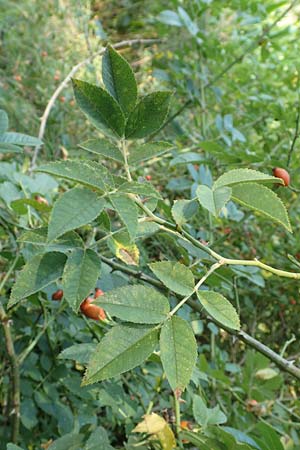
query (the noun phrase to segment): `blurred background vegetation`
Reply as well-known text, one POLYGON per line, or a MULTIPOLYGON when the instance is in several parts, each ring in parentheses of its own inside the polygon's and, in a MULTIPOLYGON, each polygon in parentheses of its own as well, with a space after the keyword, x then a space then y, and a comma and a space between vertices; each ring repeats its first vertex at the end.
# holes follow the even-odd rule
MULTIPOLYGON (((176 115, 158 136, 175 144, 174 150, 137 170, 135 176, 148 177, 165 198, 164 214, 168 215, 174 199, 193 198, 197 182, 208 184, 227 169, 247 167, 270 173, 275 165, 289 169, 292 182, 291 188, 275 188, 289 210, 293 234, 231 203, 221 219, 210 218, 204 210, 198 212, 190 226, 190 232, 196 237, 213 245, 216 251, 238 258, 258 258, 274 266, 297 271, 296 261, 300 260, 299 191, 299 100, 300 5, 296 2, 277 0, 152 0, 87 1, 63 0, 26 0, 18 1, 0 0, 0 108, 7 112, 12 130, 35 136, 39 133, 40 121, 50 97, 74 66, 100 51, 106 44, 135 39, 158 38, 158 42, 151 45, 133 45, 120 51, 132 65, 143 91, 166 87, 174 91, 170 116, 176 115)), ((48 448, 52 441, 74 431, 80 432, 84 440, 99 424, 106 429, 101 436, 115 448, 164 448, 160 442, 143 441, 131 432, 146 411, 152 410, 173 420, 171 394, 159 364, 153 358, 142 367, 113 381, 86 388, 79 388, 86 354, 74 364, 58 357, 61 351, 74 343, 96 342, 102 335, 101 327, 50 302, 54 286, 50 287, 43 298, 32 298, 12 312, 16 350, 22 352, 44 326, 45 332, 21 367, 21 446, 30 449, 48 448)), ((267 375, 256 375, 260 369, 272 368, 268 361, 197 315, 186 308, 183 313, 191 319, 199 344, 199 362, 191 384, 183 396, 182 415, 192 427, 197 426, 192 407, 193 396, 201 394, 210 408, 218 404, 227 417, 226 427, 247 433, 261 450, 300 449, 300 417, 299 386, 292 378, 276 371, 267 375), (275 429, 280 445, 269 439, 275 429)), ((214 287, 221 287, 238 307, 245 331, 299 365, 299 286, 292 280, 279 278, 255 269, 238 267, 233 271, 224 269, 210 281, 214 287)), ((70 84, 59 95, 50 113, 37 163, 73 156, 91 157, 78 148, 78 143, 97 135, 76 106, 70 84)), ((1 269, 5 275, 8 263, 13 260, 19 230, 28 227, 27 218, 13 211, 9 203, 19 196, 7 194, 7 186, 0 186, 1 269)), ((142 271, 152 259, 188 259, 189 254, 201 260, 201 256, 162 233, 139 242, 142 271)), ((9 415, 10 378, 5 347, 0 345, 0 382, 0 448, 4 450, 9 439, 9 415)), ((18 184, 16 173, 27 176, 34 149, 27 147, 23 156, 3 155, 0 164, 0 182, 18 184)), ((99 83, 102 59, 97 57, 81 67, 76 77, 99 83)), ((127 283, 127 277, 104 266, 99 286, 105 290, 127 283)), ((49 181, 39 191, 51 204, 63 186, 49 181)), ((5 304, 13 280, 0 293, 5 304)), ((44 221, 38 215, 33 219, 38 227, 44 221)), ((203 448, 188 442, 185 448, 203 448)), ((104 246, 103 255, 110 256, 110 249, 104 246)))

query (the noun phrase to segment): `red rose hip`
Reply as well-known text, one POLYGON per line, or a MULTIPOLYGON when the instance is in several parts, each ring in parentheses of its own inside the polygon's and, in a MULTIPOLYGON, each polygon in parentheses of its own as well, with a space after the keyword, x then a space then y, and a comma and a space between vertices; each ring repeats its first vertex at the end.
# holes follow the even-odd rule
POLYGON ((284 186, 288 186, 290 183, 290 176, 288 172, 283 168, 282 168, 277 167, 273 169, 273 175, 278 178, 280 178, 283 180, 284 184, 284 186))

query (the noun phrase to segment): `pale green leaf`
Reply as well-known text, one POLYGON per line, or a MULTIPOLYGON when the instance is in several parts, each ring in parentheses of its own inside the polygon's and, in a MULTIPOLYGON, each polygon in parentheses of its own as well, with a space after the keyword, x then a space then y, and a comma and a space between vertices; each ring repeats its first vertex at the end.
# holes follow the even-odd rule
POLYGON ((119 318, 125 321, 136 323, 142 323, 149 324, 162 322, 170 311, 168 299, 155 289, 147 286, 139 285, 135 285, 133 286, 126 286, 112 290, 97 298, 94 303, 102 307, 111 315, 119 318))
POLYGON ((180 394, 187 386, 190 380, 196 363, 197 353, 197 346, 193 331, 188 322, 177 316, 174 316, 165 322, 161 330, 160 339, 160 355, 164 370, 171 387, 173 391, 180 395, 180 394))
POLYGON ((48 243, 47 236, 47 228, 40 228, 38 229, 25 231, 19 238, 17 242, 32 244, 36 247, 40 247, 40 251, 45 253, 50 252, 55 252, 68 253, 75 248, 83 248, 84 244, 80 236, 76 232, 72 231, 66 233, 62 236, 50 243, 48 243))
POLYGON ((130 193, 148 197, 160 199, 162 198, 160 194, 156 190, 149 182, 140 183, 132 181, 133 182, 126 182, 123 184, 118 188, 118 192, 130 193))
POLYGON ((129 116, 126 126, 125 133, 126 138, 131 139, 138 139, 143 138, 159 129, 163 125, 168 113, 171 96, 171 92, 167 91, 157 91, 146 96, 141 99, 129 116))
POLYGON ((9 144, 1 143, 0 141, 0 153, 22 153, 23 151, 23 149, 13 144, 9 144))
POLYGON ((102 61, 102 76, 104 84, 109 93, 114 97, 121 107, 124 113, 128 115, 135 105, 137 98, 137 84, 132 69, 126 60, 110 46, 108 46, 104 54, 102 61))
POLYGON ((213 408, 208 408, 200 396, 195 395, 193 399, 193 413, 194 417, 198 424, 205 428, 208 425, 217 425, 225 423, 227 419, 224 413, 220 409, 218 405, 213 408))
POLYGON ((24 449, 12 443, 8 443, 6 449, 7 450, 22 450, 24 449))
POLYGON ((207 291, 201 290, 197 292, 200 302, 209 315, 210 315, 218 322, 222 325, 231 329, 238 330, 240 329, 240 322, 238 314, 233 306, 225 297, 218 293, 211 291, 207 291))
POLYGON ((74 360, 80 364, 87 364, 91 356, 94 352, 96 347, 96 343, 83 343, 79 344, 74 344, 60 352, 57 358, 74 360))
POLYGON ((179 294, 184 296, 189 295, 193 292, 194 286, 194 277, 192 272, 184 265, 178 262, 161 261, 163 262, 158 262, 149 264, 149 266, 152 271, 167 288, 179 294))
POLYGON ((97 281, 100 275, 101 262, 97 254, 92 250, 75 249, 69 256, 63 273, 62 285, 63 285, 64 296, 71 307, 76 311, 77 311, 82 301, 94 290, 97 281))
POLYGON ((256 370, 255 377, 258 379, 264 380, 269 380, 277 376, 279 372, 271 368, 265 368, 257 371, 256 370))
POLYGON ((175 201, 171 211, 173 217, 177 225, 181 226, 185 223, 189 221, 197 212, 199 208, 198 202, 194 200, 190 201, 191 200, 179 200, 175 201))
POLYGON ((100 139, 91 139, 86 141, 79 145, 79 147, 94 154, 100 155, 100 156, 114 160, 121 163, 124 163, 124 159, 122 154, 118 148, 107 140, 98 138, 100 139))
POLYGON ((111 131, 120 137, 124 134, 125 119, 121 109, 116 100, 106 91, 100 87, 83 81, 82 80, 72 79, 73 84, 74 94, 78 105, 96 127, 105 133, 111 134, 111 131))
POLYGON ((45 212, 49 212, 51 209, 51 207, 43 203, 41 203, 34 199, 26 198, 20 198, 16 200, 15 200, 10 203, 11 208, 16 212, 19 214, 27 214, 28 212, 28 206, 32 207, 38 211, 45 213, 45 212))
POLYGON ((127 229, 129 235, 132 240, 135 238, 137 230, 138 224, 138 210, 136 205, 134 201, 125 194, 114 194, 109 197, 110 201, 113 207, 118 214, 121 220, 124 224, 127 229))
POLYGON ((141 144, 132 143, 129 148, 129 156, 128 160, 130 165, 134 165, 142 161, 145 161, 159 156, 174 148, 174 145, 167 142, 161 141, 156 142, 141 144))
POLYGON ((118 375, 132 369, 145 361, 153 352, 157 346, 158 342, 158 329, 150 326, 129 324, 121 324, 113 327, 104 337, 98 345, 96 350, 90 361, 82 384, 85 385, 117 376, 118 375))
POLYGON ((114 185, 113 178, 107 169, 101 164, 94 161, 71 160, 52 162, 41 166, 34 171, 45 173, 76 182, 96 189, 102 192, 107 191, 109 187, 113 187, 114 185))
POLYGON ((232 199, 245 206, 261 213, 276 222, 284 226, 288 231, 292 232, 286 208, 285 207, 281 200, 273 191, 266 187, 255 183, 246 183, 234 186, 232 189, 232 199))
POLYGON ((4 110, 0 109, 0 134, 2 134, 7 131, 9 123, 8 116, 6 112, 4 110))
POLYGON ((15 283, 13 286, 8 306, 10 307, 29 296, 43 289, 62 276, 63 271, 66 260, 66 256, 64 254, 56 252, 50 252, 52 253, 40 254, 35 256, 28 261, 18 275, 15 283))
POLYGON ((114 450, 114 449, 109 443, 109 441, 107 433, 105 429, 101 427, 98 427, 97 429, 93 431, 85 445, 84 450, 114 450))
POLYGON ((210 212, 217 217, 222 209, 230 199, 232 190, 226 186, 214 189, 210 189, 207 185, 198 185, 196 192, 200 205, 202 206, 210 212))
POLYGON ((82 447, 83 437, 85 437, 81 434, 73 433, 69 433, 52 442, 50 446, 49 445, 48 450, 80 450, 82 447))
POLYGON ((249 169, 234 169, 225 173, 218 178, 213 185, 213 189, 225 186, 233 186, 237 184, 253 182, 258 183, 280 183, 282 180, 255 170, 249 169))
POLYGON ((38 138, 23 134, 15 132, 6 132, 0 135, 0 143, 1 143, 25 146, 35 146, 42 145, 42 141, 38 138))
POLYGON ((101 198, 94 192, 88 189, 79 187, 75 187, 61 195, 54 205, 50 217, 48 229, 48 240, 52 241, 68 231, 78 228, 91 222, 101 213, 105 205, 105 200, 101 198))

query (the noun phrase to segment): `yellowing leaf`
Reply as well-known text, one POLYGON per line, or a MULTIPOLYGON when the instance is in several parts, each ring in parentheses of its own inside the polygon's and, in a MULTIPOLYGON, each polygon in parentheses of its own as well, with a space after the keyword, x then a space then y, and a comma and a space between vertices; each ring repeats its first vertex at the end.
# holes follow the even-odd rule
POLYGON ((117 237, 108 240, 108 244, 111 250, 115 255, 115 256, 128 265, 133 265, 137 266, 139 263, 139 249, 134 243, 130 242, 130 239, 127 233, 118 233, 117 237))
POLYGON ((133 432, 150 434, 154 439, 159 440, 161 445, 162 449, 167 450, 171 450, 176 448, 176 441, 173 432, 167 422, 161 417, 154 413, 150 413, 152 414, 145 415, 143 421, 138 424, 134 429, 133 432))
POLYGON ((154 413, 150 413, 152 414, 147 414, 143 416, 143 421, 138 424, 133 430, 133 432, 142 433, 152 434, 156 434, 161 431, 162 431, 165 426, 167 423, 164 418, 154 413))

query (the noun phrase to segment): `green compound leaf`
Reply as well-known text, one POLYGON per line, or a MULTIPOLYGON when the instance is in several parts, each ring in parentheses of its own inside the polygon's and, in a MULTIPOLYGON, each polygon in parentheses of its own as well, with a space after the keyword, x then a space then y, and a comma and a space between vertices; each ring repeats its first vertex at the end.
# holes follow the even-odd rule
POLYGON ((125 137, 129 139, 138 139, 143 138, 159 129, 163 124, 168 113, 171 96, 171 92, 167 91, 156 91, 142 98, 131 113, 126 124, 125 137))
POLYGON ((202 206, 210 212, 217 217, 222 209, 230 199, 232 191, 231 188, 226 186, 214 189, 210 189, 207 185, 201 185, 197 188, 196 192, 200 205, 202 206))
POLYGON ((66 260, 66 256, 64 254, 56 252, 50 252, 52 253, 40 254, 35 256, 28 261, 20 272, 13 287, 8 305, 10 307, 31 295, 43 289, 62 276, 63 271, 66 260))
POLYGON ((112 177, 108 170, 101 164, 93 161, 71 160, 54 162, 43 165, 36 169, 35 171, 45 173, 62 178, 77 182, 77 183, 96 189, 102 193, 108 191, 108 189, 114 187, 114 182, 112 177))
POLYGON ((197 292, 198 297, 202 305, 209 315, 210 315, 218 322, 222 325, 235 330, 240 330, 240 322, 238 314, 233 306, 225 297, 218 293, 211 291, 204 291, 202 290, 197 292))
POLYGON ((246 183, 232 187, 232 199, 245 206, 261 213, 276 222, 282 225, 290 232, 292 231, 288 216, 287 210, 281 200, 273 191, 266 187, 255 183, 246 183))
POLYGON ((122 111, 116 100, 106 91, 100 87, 77 79, 72 79, 75 98, 80 108, 97 128, 103 132, 111 135, 111 132, 120 137, 124 135, 125 119, 122 111))
POLYGON ((75 229, 87 224, 95 219, 101 212, 104 208, 105 204, 105 200, 103 198, 99 198, 97 194, 86 188, 76 187, 64 193, 55 203, 51 213, 48 230, 48 240, 52 241, 68 231, 75 229))
POLYGON ((112 290, 108 292, 103 296, 99 297, 94 303, 104 308, 110 315, 115 316, 125 321, 144 324, 158 323, 165 320, 170 310, 167 298, 161 294, 155 289, 147 286, 137 285, 132 286, 127 286, 112 290))
POLYGON ((224 186, 232 186, 237 184, 253 182, 260 183, 273 183, 280 184, 280 183, 284 184, 282 180, 276 177, 271 176, 252 169, 235 169, 229 171, 225 173, 216 180, 213 186, 214 189, 224 186))
POLYGON ((171 262, 164 261, 150 264, 148 265, 152 271, 166 287, 175 292, 183 296, 188 295, 192 293, 194 288, 194 277, 191 271, 184 265, 178 262, 175 263, 171 262))
POLYGON ((124 159, 122 154, 118 148, 105 139, 91 139, 86 141, 79 145, 79 147, 94 154, 100 155, 105 158, 108 158, 121 163, 124 163, 124 159))
POLYGON ((151 143, 139 144, 133 143, 129 148, 129 156, 128 160, 130 165, 135 165, 140 162, 148 160, 159 156, 174 148, 174 145, 167 142, 161 141, 151 143))
POLYGON ((119 104, 123 111, 127 116, 135 106, 137 99, 137 84, 132 69, 126 60, 110 46, 108 46, 104 54, 102 61, 102 76, 105 87, 111 95, 119 104))
POLYGON ((94 290, 97 281, 100 275, 101 263, 97 254, 92 250, 75 249, 68 258, 63 274, 62 284, 63 286, 64 296, 71 307, 72 307, 76 313, 82 301, 94 290))
POLYGON ((132 240, 135 238, 137 230, 138 224, 138 209, 134 201, 125 194, 114 194, 109 197, 110 201, 113 207, 118 214, 121 220, 124 224, 127 229, 129 235, 132 240))
POLYGON ((178 200, 176 201, 175 201, 171 211, 173 217, 177 225, 181 226, 182 225, 190 220, 197 212, 199 208, 199 205, 197 201, 193 200, 192 201, 188 200, 178 200))
POLYGON ((82 385, 87 385, 116 376, 129 370, 143 363, 153 352, 157 346, 158 342, 158 329, 151 326, 128 324, 121 324, 113 327, 104 337, 97 347, 96 350, 89 363, 82 385))
POLYGON ((160 354, 163 367, 170 385, 173 391, 180 395, 180 394, 186 387, 191 379, 192 373, 196 363, 197 355, 197 346, 193 331, 188 322, 181 318, 176 316, 174 316, 165 322, 161 330, 160 339, 160 354))

